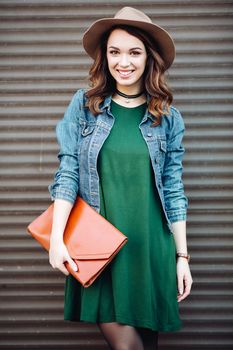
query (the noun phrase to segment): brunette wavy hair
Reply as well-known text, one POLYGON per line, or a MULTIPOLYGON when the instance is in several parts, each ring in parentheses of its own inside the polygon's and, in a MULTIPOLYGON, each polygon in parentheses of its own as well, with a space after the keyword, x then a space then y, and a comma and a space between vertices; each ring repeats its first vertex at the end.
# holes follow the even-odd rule
POLYGON ((107 43, 109 36, 114 29, 122 29, 141 40, 145 46, 147 53, 147 57, 146 66, 143 74, 144 86, 146 92, 150 97, 148 108, 149 112, 154 116, 153 126, 158 126, 161 122, 161 118, 163 114, 169 114, 170 106, 172 102, 173 98, 172 94, 165 80, 165 72, 166 70, 164 62, 154 41, 147 33, 140 29, 126 25, 118 25, 113 27, 103 35, 100 47, 97 52, 95 60, 89 71, 89 75, 90 89, 85 93, 88 98, 87 106, 95 116, 102 112, 99 105, 104 101, 105 97, 111 95, 115 92, 116 86, 115 80, 109 72, 107 58, 107 43))

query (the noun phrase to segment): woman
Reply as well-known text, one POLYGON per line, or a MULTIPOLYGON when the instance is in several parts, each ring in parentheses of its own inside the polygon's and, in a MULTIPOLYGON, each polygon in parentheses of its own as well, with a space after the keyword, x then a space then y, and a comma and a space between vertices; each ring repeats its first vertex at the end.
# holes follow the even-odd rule
POLYGON ((69 274, 63 262, 68 261, 74 270, 78 268, 69 255, 63 241, 63 232, 75 199, 78 194, 127 236, 128 242, 92 286, 84 289, 71 275, 67 276, 65 296, 65 320, 84 321, 97 323, 111 349, 157 349, 157 333, 175 331, 181 328, 177 304, 190 293, 192 280, 189 268, 185 227, 187 200, 184 194, 182 179, 182 158, 184 150, 181 144, 184 131, 183 120, 178 110, 171 106, 172 95, 165 81, 164 74, 173 62, 175 54, 174 44, 169 34, 150 20, 144 13, 127 6, 118 12, 114 18, 102 19, 91 25, 84 35, 83 42, 85 50, 94 60, 90 73, 91 88, 87 91, 79 90, 74 96, 63 118, 57 125, 57 135, 60 146, 60 167, 56 173, 54 182, 50 187, 51 196, 55 201, 53 226, 51 235, 50 262, 53 267, 61 270, 65 275, 69 274))

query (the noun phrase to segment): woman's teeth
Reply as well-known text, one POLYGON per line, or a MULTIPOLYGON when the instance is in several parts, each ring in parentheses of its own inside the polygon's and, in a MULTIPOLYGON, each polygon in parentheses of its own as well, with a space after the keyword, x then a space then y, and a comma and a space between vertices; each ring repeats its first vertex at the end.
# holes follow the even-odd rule
POLYGON ((118 71, 121 75, 126 76, 130 75, 133 71, 132 70, 128 71, 122 71, 118 70, 118 71))

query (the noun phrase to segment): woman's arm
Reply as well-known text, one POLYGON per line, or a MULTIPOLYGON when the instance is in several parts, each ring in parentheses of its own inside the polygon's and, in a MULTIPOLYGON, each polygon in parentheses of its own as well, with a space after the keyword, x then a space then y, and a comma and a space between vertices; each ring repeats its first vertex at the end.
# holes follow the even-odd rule
POLYGON ((186 196, 185 196, 183 183, 182 178, 183 167, 182 162, 185 149, 182 144, 183 137, 185 129, 184 123, 181 115, 177 109, 171 108, 172 115, 168 117, 170 124, 168 127, 167 136, 167 145, 166 149, 164 166, 162 174, 162 178, 163 190, 165 202, 165 207, 167 214, 168 218, 172 224, 174 222, 184 221, 186 220, 186 216, 188 201, 186 196))
MULTIPOLYGON (((168 117, 167 122, 169 121, 169 129, 167 141, 167 151, 166 151, 164 167, 162 175, 162 179, 165 202, 165 206, 167 214, 172 226, 171 229, 174 235, 177 253, 187 254, 186 227, 186 223, 187 199, 184 193, 184 188, 182 180, 182 169, 183 171, 182 161, 184 152, 184 148, 182 145, 182 141, 185 128, 182 116, 178 110, 174 108, 171 108, 172 115, 168 117)), ((177 271, 178 291, 179 293, 178 298, 178 302, 186 298, 190 293, 192 283, 192 279, 187 259, 183 257, 178 257, 177 262, 177 271)))
POLYGON ((79 172, 78 147, 79 139, 79 118, 81 114, 84 91, 82 89, 75 93, 68 107, 65 112, 63 119, 57 124, 56 129, 57 138, 60 148, 58 156, 60 163, 59 167, 55 174, 53 183, 49 187, 50 194, 52 199, 55 200, 54 205, 54 212, 49 255, 50 264, 55 268, 57 268, 67 275, 68 271, 63 263, 67 261, 76 272, 78 267, 70 257, 63 240, 63 234, 71 210, 78 194, 79 172))
POLYGON ((53 268, 57 268, 66 275, 70 274, 69 273, 64 264, 64 262, 68 262, 73 270, 77 272, 77 266, 71 258, 65 245, 63 239, 63 235, 68 218, 70 213, 73 206, 69 201, 61 199, 56 199, 54 203, 54 207, 53 222, 51 236, 50 240, 49 261, 53 268))
MULTIPOLYGON (((193 282, 189 266, 189 264, 186 258, 182 257, 178 257, 177 262, 177 271, 178 289, 179 293, 178 298, 178 302, 179 302, 187 297, 190 293, 191 287, 193 282)), ((182 253, 187 254, 187 250, 186 229, 186 221, 179 221, 172 223, 172 231, 173 231, 176 248, 176 252, 178 253, 182 253)))
POLYGON ((79 133, 79 120, 81 112, 83 96, 84 91, 79 90, 73 97, 65 112, 64 117, 57 123, 56 130, 57 140, 60 147, 58 157, 60 164, 55 174, 53 183, 49 185, 49 189, 52 200, 58 199, 64 199, 74 204, 78 192, 79 174, 79 161, 78 157, 79 133))

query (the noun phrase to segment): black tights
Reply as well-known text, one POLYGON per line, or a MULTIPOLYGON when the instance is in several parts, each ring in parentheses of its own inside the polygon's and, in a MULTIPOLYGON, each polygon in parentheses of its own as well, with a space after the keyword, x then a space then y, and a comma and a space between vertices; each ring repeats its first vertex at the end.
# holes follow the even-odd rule
POLYGON ((121 324, 113 322, 114 323, 102 323, 98 324, 99 327, 111 350, 157 350, 158 338, 158 333, 148 329, 140 328, 135 328, 131 326, 121 324))

